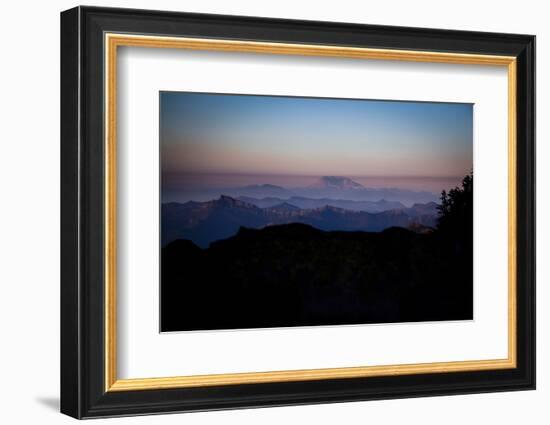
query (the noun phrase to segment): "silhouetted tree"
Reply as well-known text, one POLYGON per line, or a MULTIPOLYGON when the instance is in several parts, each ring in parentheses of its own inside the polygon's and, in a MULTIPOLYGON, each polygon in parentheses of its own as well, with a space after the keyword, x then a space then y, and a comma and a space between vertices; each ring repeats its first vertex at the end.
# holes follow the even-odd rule
POLYGON ((461 187, 456 187, 448 192, 442 190, 441 197, 441 204, 438 208, 439 214, 437 228, 438 232, 446 239, 451 239, 455 242, 468 242, 472 240, 473 222, 473 172, 463 178, 461 187))
POLYGON ((443 191, 441 195, 441 204, 439 208, 439 214, 437 227, 434 233, 438 247, 438 259, 440 270, 441 285, 444 289, 445 293, 455 301, 449 308, 464 308, 468 305, 470 315, 473 310, 473 190, 473 172, 463 178, 461 187, 456 187, 447 192, 443 191))

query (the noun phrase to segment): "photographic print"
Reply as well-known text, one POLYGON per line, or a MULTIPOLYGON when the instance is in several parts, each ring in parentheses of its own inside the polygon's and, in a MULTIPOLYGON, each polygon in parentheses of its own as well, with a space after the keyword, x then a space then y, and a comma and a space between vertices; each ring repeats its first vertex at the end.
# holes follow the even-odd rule
POLYGON ((473 320, 473 104, 179 92, 160 92, 160 177, 161 331, 180 331, 462 320, 473 320))
POLYGON ((80 6, 61 12, 61 135, 60 412, 78 419, 228 409, 344 402, 536 389, 535 238, 535 39, 533 35, 373 25, 80 6))

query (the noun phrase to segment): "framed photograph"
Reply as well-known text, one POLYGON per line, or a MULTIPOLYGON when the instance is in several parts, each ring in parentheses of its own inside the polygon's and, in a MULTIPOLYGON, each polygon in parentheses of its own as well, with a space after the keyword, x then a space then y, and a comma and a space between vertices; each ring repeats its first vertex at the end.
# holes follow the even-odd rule
POLYGON ((61 360, 61 412, 80 418, 535 389, 535 133, 535 36, 105 8, 79 7, 61 13, 61 191, 62 195, 61 360))

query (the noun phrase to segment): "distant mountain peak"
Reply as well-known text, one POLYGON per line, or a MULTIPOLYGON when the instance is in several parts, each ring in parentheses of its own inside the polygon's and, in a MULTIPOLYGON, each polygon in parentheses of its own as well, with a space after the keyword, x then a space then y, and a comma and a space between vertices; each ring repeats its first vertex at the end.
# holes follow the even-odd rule
POLYGON ((300 208, 287 202, 282 202, 282 203, 272 206, 267 208, 271 210, 286 211, 295 211, 300 209, 300 208))
POLYGON ((269 189, 286 190, 283 187, 271 184, 252 184, 254 185, 249 185, 244 187, 244 188, 249 189, 269 189))
POLYGON ((257 207, 250 203, 225 195, 222 194, 219 199, 212 201, 215 204, 220 206, 233 207, 256 208, 258 208, 257 207))
POLYGON ((222 194, 218 200, 224 202, 232 202, 236 201, 236 199, 229 196, 225 195, 222 194))
POLYGON ((365 187, 360 184, 347 177, 339 176, 322 176, 310 187, 319 188, 344 189, 360 189, 365 187))
POLYGON ((432 207, 434 208, 438 206, 438 205, 436 202, 432 201, 425 203, 414 203, 412 206, 412 208, 421 207, 432 207))

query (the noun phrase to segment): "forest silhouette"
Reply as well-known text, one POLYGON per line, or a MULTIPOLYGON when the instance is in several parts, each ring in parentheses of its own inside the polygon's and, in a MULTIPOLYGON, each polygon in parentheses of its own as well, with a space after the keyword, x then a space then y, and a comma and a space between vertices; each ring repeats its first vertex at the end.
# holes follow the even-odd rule
POLYGON ((454 320, 468 320, 473 318, 473 173, 462 179, 462 185, 442 194, 437 224, 433 229, 409 229, 394 227, 378 232, 348 231, 323 231, 305 224, 295 223, 271 226, 260 229, 242 228, 232 237, 214 242, 205 250, 188 240, 180 239, 167 244, 161 251, 161 331, 173 331, 378 323, 454 320))

